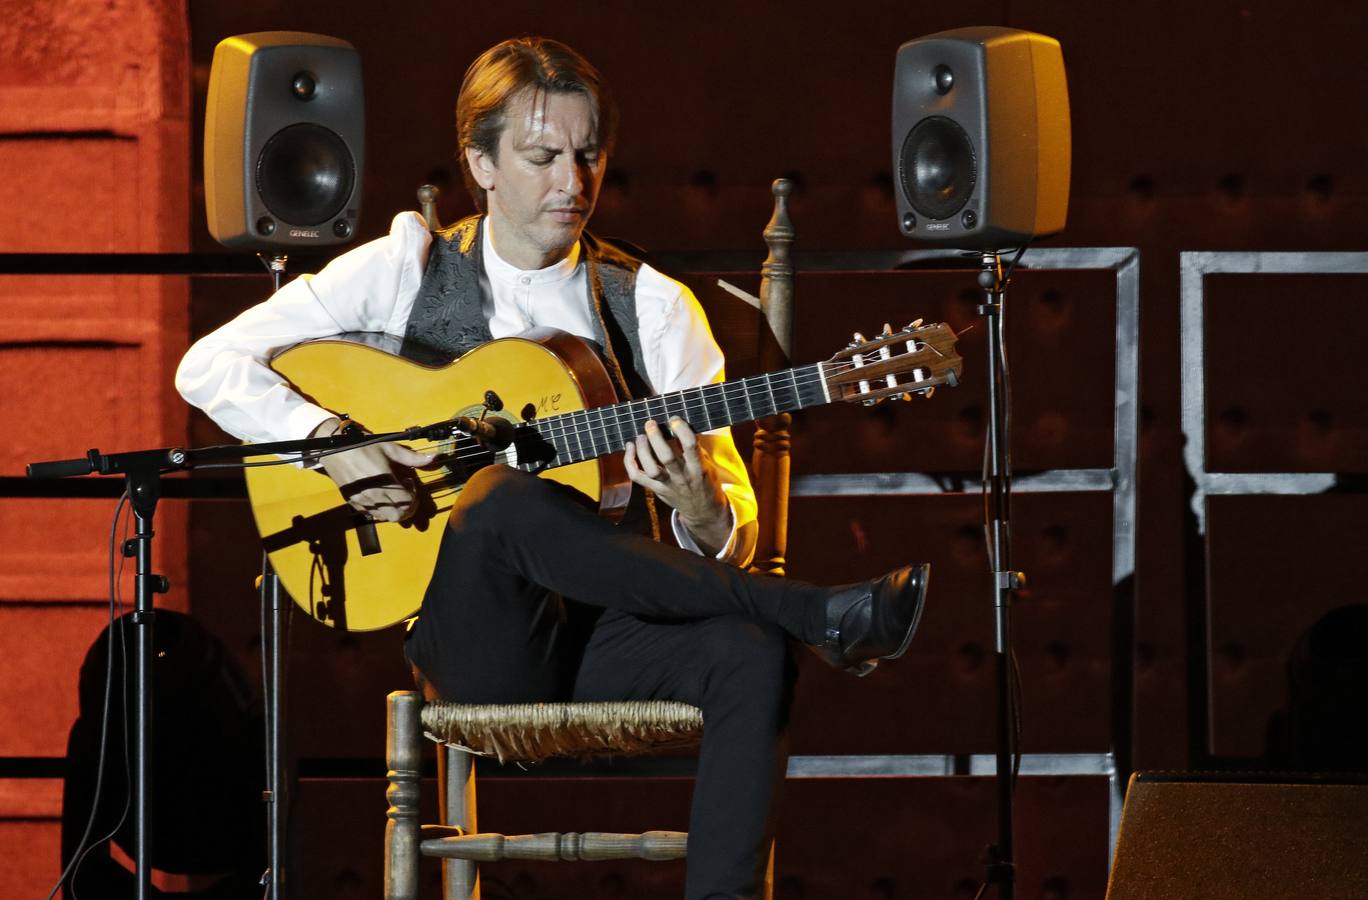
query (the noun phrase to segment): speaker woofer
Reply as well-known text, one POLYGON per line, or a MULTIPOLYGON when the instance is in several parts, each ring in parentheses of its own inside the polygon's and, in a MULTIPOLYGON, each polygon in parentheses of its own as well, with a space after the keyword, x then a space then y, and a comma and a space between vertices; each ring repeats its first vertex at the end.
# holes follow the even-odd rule
POLYGON ((334 132, 317 124, 299 123, 280 130, 266 142, 257 160, 256 173, 257 187, 262 201, 275 217, 291 225, 314 226, 328 222, 341 212, 352 193, 355 177, 355 162, 345 142, 334 132))
POLYGON ((952 119, 942 116, 933 116, 922 119, 910 130, 903 143, 899 157, 899 177, 904 194, 915 211, 925 218, 939 220, 951 218, 961 210, 972 194, 977 179, 976 160, 973 145, 965 129, 952 119))

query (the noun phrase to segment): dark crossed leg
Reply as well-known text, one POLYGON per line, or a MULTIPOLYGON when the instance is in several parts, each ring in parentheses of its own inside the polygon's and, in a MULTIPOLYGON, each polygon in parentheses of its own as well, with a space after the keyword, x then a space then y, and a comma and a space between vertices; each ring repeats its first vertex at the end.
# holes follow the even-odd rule
POLYGON ((614 527, 580 505, 563 489, 512 470, 492 468, 472 479, 453 513, 419 622, 409 640, 408 655, 443 697, 463 702, 526 702, 542 700, 678 699, 698 705, 704 712, 705 732, 691 814, 687 899, 754 897, 767 858, 770 811, 787 760, 783 736, 794 670, 778 620, 800 621, 793 611, 820 588, 747 576, 731 567, 677 550, 614 527), (558 595, 583 598, 562 603, 558 595))
POLYGON ((758 897, 772 835, 771 810, 787 764, 785 732, 795 669, 784 634, 775 627, 734 616, 723 616, 691 621, 648 621, 610 609, 600 617, 585 649, 573 692, 575 700, 670 699, 691 703, 703 709, 705 727, 690 815, 686 900, 705 900, 758 897))
POLYGON ((452 512, 412 645, 422 654, 433 649, 426 634, 477 628, 500 648, 538 666, 557 630, 556 616, 541 604, 546 591, 594 605, 648 617, 685 619, 732 614, 777 625, 799 640, 814 642, 822 640, 822 605, 831 591, 797 581, 754 577, 723 563, 684 552, 612 524, 572 498, 581 496, 566 487, 500 465, 480 470, 468 483, 452 512))

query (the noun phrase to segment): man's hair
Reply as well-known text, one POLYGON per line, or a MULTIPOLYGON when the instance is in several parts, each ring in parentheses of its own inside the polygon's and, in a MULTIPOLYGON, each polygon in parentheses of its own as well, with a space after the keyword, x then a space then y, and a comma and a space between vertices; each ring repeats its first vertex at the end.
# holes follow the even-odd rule
POLYGON ((473 147, 497 161, 498 143, 505 125, 507 106, 525 90, 532 89, 534 102, 539 93, 577 93, 583 95, 591 106, 598 145, 604 152, 611 150, 617 125, 617 110, 605 82, 595 68, 575 50, 557 41, 541 37, 522 37, 507 40, 489 49, 474 61, 466 72, 456 104, 456 124, 460 162, 467 186, 478 209, 487 212, 486 192, 474 179, 465 151, 473 147))

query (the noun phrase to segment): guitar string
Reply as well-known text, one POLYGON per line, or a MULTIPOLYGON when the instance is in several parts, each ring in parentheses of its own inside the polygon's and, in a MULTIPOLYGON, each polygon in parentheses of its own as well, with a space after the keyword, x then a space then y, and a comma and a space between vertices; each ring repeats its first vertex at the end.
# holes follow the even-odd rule
MULTIPOLYGON (((594 426, 585 418, 583 425, 569 421, 578 415, 584 415, 595 409, 609 409, 611 406, 572 411, 520 426, 534 429, 543 436, 550 434, 551 439, 562 438, 567 440, 571 437, 579 438, 585 434, 593 434, 594 426)), ((203 464, 197 468, 249 468, 265 466, 298 464, 308 458, 315 459, 384 442, 372 439, 345 447, 307 454, 293 454, 262 461, 203 464)), ((679 396, 692 391, 700 391, 713 387, 722 387, 722 398, 716 398, 729 403, 738 390, 746 392, 750 390, 745 383, 747 379, 743 378, 672 393, 679 396)), ((651 397, 615 405, 626 411, 622 414, 614 413, 613 420, 616 426, 625 421, 635 427, 635 419, 630 408, 636 404, 648 404, 652 402, 663 402, 660 397, 651 397)), ((447 458, 462 461, 489 455, 493 452, 482 445, 477 444, 447 458)), ((445 439, 424 444, 411 444, 418 453, 434 448, 440 450, 444 447, 458 443, 457 439, 445 439)), ((808 376, 794 377, 795 389, 801 379, 805 387, 823 379, 819 370, 815 379, 808 376)), ((842 364, 826 362, 833 369, 842 364)), ((590 459, 602 454, 596 453, 584 459, 590 459)), ((813 364, 815 368, 824 364, 813 364)), ((685 400, 687 411, 689 401, 685 400)), ((788 370, 796 373, 799 369, 788 370)))
MULTIPOLYGON (((606 432, 610 426, 621 430, 621 426, 630 425, 634 432, 637 419, 659 418, 650 411, 650 405, 661 406, 668 415, 671 403, 657 396, 610 406, 571 411, 547 419, 534 421, 521 426, 533 429, 545 438, 552 440, 563 439, 568 442, 598 432, 606 432), (598 423, 589 420, 596 410, 614 409, 618 410, 610 414, 598 413, 598 423), (645 417, 635 415, 644 411, 645 417)), ((748 394, 750 390, 741 379, 716 385, 723 388, 719 397, 701 397, 701 393, 714 384, 686 390, 700 392, 700 396, 692 397, 676 395, 682 401, 684 412, 705 411, 710 404, 730 401, 743 394, 748 394)), ((470 458, 491 452, 487 448, 480 447, 471 449, 468 455, 459 458, 470 458)), ((821 377, 804 376, 801 380, 802 387, 821 382, 821 377)), ((438 441, 438 446, 448 442, 438 441)))
MULTIPOLYGON (((687 420, 697 411, 705 420, 717 403, 725 403, 729 415, 732 402, 740 398, 747 402, 746 414, 736 421, 751 421, 757 418, 749 404, 756 394, 773 396, 777 376, 785 373, 759 376, 761 384, 751 384, 755 377, 690 389, 685 392, 633 401, 617 406, 618 411, 608 414, 599 411, 615 408, 610 406, 571 412, 535 425, 538 431, 553 438, 574 438, 606 432, 611 427, 621 432, 624 424, 636 431, 639 410, 645 412, 647 418, 658 418, 650 407, 660 407, 666 416, 672 415, 671 406, 678 401, 687 420), (707 387, 722 386, 721 396, 713 397, 706 394, 707 387), (593 420, 597 411, 598 421, 593 420)), ((851 364, 843 368, 831 363, 826 376, 819 370, 791 377, 792 389, 796 394, 815 384, 829 381, 832 376, 858 369, 851 364)), ((779 404, 774 404, 776 413, 782 411, 779 404)), ((788 388, 779 377, 779 387, 788 388)), ((871 380, 883 377, 875 374, 871 380)), ((801 370, 788 370, 796 374, 801 370)))
MULTIPOLYGON (((638 418, 634 407, 645 413, 647 418, 655 418, 650 409, 651 404, 662 406, 666 415, 670 415, 669 402, 659 396, 617 405, 618 411, 608 415, 599 412, 597 423, 591 419, 596 410, 614 409, 612 406, 573 411, 527 425, 549 441, 563 440, 569 450, 573 439, 582 453, 586 443, 580 439, 588 436, 588 446, 593 452, 586 456, 585 461, 602 455, 591 437, 595 434, 606 434, 610 427, 621 433, 623 424, 635 431, 638 418)), ((713 385, 690 389, 673 395, 681 401, 686 420, 691 412, 697 411, 706 414, 711 405, 720 402, 730 402, 739 396, 750 397, 753 386, 745 383, 749 378, 716 384, 723 388, 720 397, 706 397, 700 393, 713 385), (693 391, 701 392, 693 398, 684 394, 693 391)), ((494 452, 481 445, 460 450, 445 458, 463 461, 489 456, 494 452)), ((820 370, 793 378, 795 391, 824 380, 820 370)), ((851 364, 827 364, 834 374, 859 368, 851 364)), ((449 441, 439 441, 425 446, 440 449, 453 443, 449 441)), ((772 383, 774 375, 764 375, 765 385, 767 390, 772 383)))
MULTIPOLYGON (((541 422, 528 423, 545 438, 551 440, 564 439, 568 449, 570 439, 597 432, 606 433, 611 419, 611 426, 621 431, 621 424, 631 425, 634 429, 638 417, 633 414, 632 407, 639 403, 643 405, 648 418, 653 418, 649 408, 650 403, 662 404, 669 415, 669 404, 659 396, 623 404, 610 416, 600 415, 600 424, 588 421, 588 416, 593 410, 572 411, 541 422)), ((719 383, 723 389, 721 398, 686 397, 687 391, 701 391, 714 385, 703 386, 675 394, 683 401, 683 409, 686 415, 694 409, 703 410, 709 402, 728 401, 740 395, 749 396, 752 388, 745 383, 747 379, 719 383)), ((446 485, 456 486, 464 482, 457 473, 442 472, 430 477, 418 476, 419 482, 425 485, 446 485)), ((472 459, 493 457, 494 451, 478 445, 458 452, 446 458, 464 462, 472 459)), ((793 378, 795 388, 821 382, 823 378, 819 368, 813 372, 793 378)), ((586 461, 605 454, 594 452, 581 461, 586 461)), ((443 492, 438 491, 433 496, 442 496, 443 492)), ((767 375, 760 378, 770 379, 774 375, 767 375)), ((437 442, 439 447, 450 442, 437 442)), ((583 443, 579 441, 579 450, 583 450, 583 443)), ((610 409, 614 407, 600 407, 596 409, 610 409)), ((591 437, 590 448, 595 448, 591 437)))
MULTIPOLYGON (((568 412, 543 420, 526 423, 525 427, 532 428, 549 441, 564 440, 568 450, 577 444, 581 452, 586 445, 592 450, 596 448, 592 436, 597 433, 606 434, 610 427, 621 433, 625 424, 635 433, 637 421, 642 418, 636 412, 645 412, 645 419, 658 418, 649 408, 653 405, 661 408, 667 416, 671 414, 670 407, 673 402, 679 402, 685 415, 695 411, 706 414, 712 405, 722 402, 729 403, 737 398, 750 395, 753 387, 746 384, 747 379, 739 379, 713 385, 706 385, 667 395, 641 399, 615 405, 568 412), (709 387, 721 387, 720 396, 710 397, 703 394, 709 387), (597 413, 598 422, 591 419, 597 411, 615 409, 611 414, 597 413), (693 398, 687 395, 696 392, 693 398), (587 442, 579 439, 588 437, 587 442)), ((822 382, 824 377, 817 371, 793 377, 795 390, 822 382)), ((492 452, 480 446, 456 454, 457 460, 472 459, 492 452)), ((602 455, 594 451, 587 459, 602 455)), ((439 440, 438 447, 449 442, 439 440)), ((769 380, 772 375, 758 376, 769 380)))
MULTIPOLYGON (((568 449, 571 437, 577 441, 582 453, 584 445, 578 438, 597 433, 606 433, 610 426, 620 431, 624 423, 634 428, 638 417, 632 413, 637 403, 643 404, 648 418, 652 417, 649 404, 660 404, 669 416, 669 404, 659 396, 623 404, 611 416, 600 414, 598 423, 589 420, 595 409, 610 409, 614 407, 603 407, 568 412, 543 421, 528 424, 544 438, 551 440, 565 440, 568 449)), ((729 402, 739 395, 750 397, 753 386, 746 384, 749 378, 720 383, 722 396, 714 399, 702 396, 689 397, 683 392, 673 395, 680 399, 686 418, 694 410, 706 412, 709 405, 721 401, 729 402)), ((480 445, 457 450, 445 459, 460 462, 493 456, 496 452, 480 445)), ((819 368, 802 376, 793 378, 795 390, 824 380, 819 368)), ((458 476, 444 472, 431 477, 418 479, 424 484, 461 483, 458 476)), ((828 369, 834 374, 859 368, 851 363, 827 363, 828 369)), ((764 387, 769 391, 775 377, 783 372, 758 377, 765 379, 764 387)), ((593 459, 606 453, 599 453, 591 437, 590 448, 595 451, 580 461, 593 459)), ((441 448, 456 443, 452 441, 439 441, 432 445, 441 448)), ((713 385, 686 390, 700 392, 713 385)), ((788 370, 797 373, 799 369, 788 370)))
MULTIPOLYGON (((747 382, 762 378, 767 389, 777 376, 790 375, 795 392, 862 367, 848 360, 828 361, 778 372, 726 381, 614 405, 567 412, 547 419, 518 426, 531 428, 549 440, 564 439, 569 450, 569 440, 574 437, 583 453, 584 444, 579 439, 589 434, 591 454, 578 461, 587 461, 611 452, 598 453, 592 439, 594 432, 606 433, 610 418, 612 426, 620 432, 624 423, 636 428, 637 417, 632 409, 640 403, 648 418, 653 418, 649 404, 659 404, 670 416, 668 397, 678 397, 686 414, 692 409, 707 412, 711 404, 724 402, 728 404, 738 396, 750 397, 751 387, 747 382), (594 410, 620 409, 609 417, 600 412, 598 424, 590 421, 589 416, 594 410), (720 397, 704 397, 702 392, 715 387, 721 387, 720 397), (694 392, 699 394, 692 399, 687 395, 694 392)), ((477 444, 449 455, 445 459, 463 462, 493 455, 494 451, 477 444)), ((291 456, 264 462, 209 464, 201 468, 242 468, 266 465, 295 464, 301 457, 291 456)), ((432 478, 418 477, 422 484, 447 482, 455 484, 451 474, 444 472, 432 478)), ((430 442, 417 451, 459 445, 458 439, 430 442)), ((915 352, 930 351, 943 357, 943 353, 930 344, 920 342, 915 352)), ((331 455, 342 450, 333 450, 318 455, 331 455)), ((346 449, 355 449, 365 443, 346 449)))

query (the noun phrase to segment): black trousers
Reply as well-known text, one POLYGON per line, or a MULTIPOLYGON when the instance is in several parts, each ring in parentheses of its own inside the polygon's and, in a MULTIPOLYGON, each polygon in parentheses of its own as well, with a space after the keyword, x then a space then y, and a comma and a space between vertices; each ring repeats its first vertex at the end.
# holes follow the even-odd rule
POLYGON ((706 723, 691 810, 686 900, 757 897, 767 859, 774 799, 788 762, 784 735, 795 672, 787 636, 801 637, 796 610, 826 592, 798 582, 747 575, 733 567, 665 545, 607 522, 584 505, 582 494, 504 466, 490 466, 470 479, 452 512, 418 622, 407 643, 407 655, 445 699, 474 703, 672 699, 698 705, 706 723))

